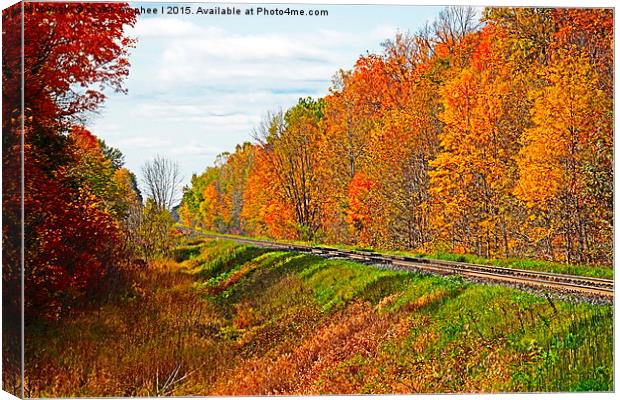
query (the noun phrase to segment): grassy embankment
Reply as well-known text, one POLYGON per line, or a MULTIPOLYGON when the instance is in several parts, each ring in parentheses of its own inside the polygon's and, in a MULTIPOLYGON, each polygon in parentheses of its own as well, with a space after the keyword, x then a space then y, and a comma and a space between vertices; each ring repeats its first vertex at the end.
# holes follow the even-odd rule
MULTIPOLYGON (((395 251, 356 246, 313 243, 293 240, 289 241, 280 240, 276 240, 266 237, 253 237, 253 239, 307 245, 320 245, 329 248, 348 250, 361 250, 376 251, 380 253, 450 261, 454 261, 519 269, 583 276, 610 279, 614 279, 614 270, 611 266, 568 264, 541 260, 517 258, 492 258, 490 259, 470 254, 458 254, 446 252, 438 252, 428 253, 408 251, 395 251)), ((204 232, 235 238, 246 238, 243 236, 208 232, 204 232)))
POLYGON ((26 369, 30 396, 87 396, 268 394, 470 392, 488 391, 571 391, 612 390, 613 308, 548 300, 509 288, 468 283, 458 279, 386 270, 340 260, 329 260, 306 254, 269 251, 218 240, 186 245, 178 249, 177 261, 160 262, 141 274, 131 294, 99 310, 60 324, 53 324, 30 334, 26 369))

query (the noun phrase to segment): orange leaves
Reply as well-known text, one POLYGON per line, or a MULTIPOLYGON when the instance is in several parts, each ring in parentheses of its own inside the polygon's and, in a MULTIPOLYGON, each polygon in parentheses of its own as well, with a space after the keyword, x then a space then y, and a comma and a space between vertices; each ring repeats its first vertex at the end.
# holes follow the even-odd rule
POLYGON ((200 204, 200 212, 203 218, 201 222, 204 227, 209 230, 217 230, 216 222, 219 215, 220 200, 219 195, 214 183, 212 183, 206 186, 202 194, 203 200, 200 204))
POLYGON ((344 87, 354 92, 357 99, 356 107, 362 115, 369 116, 378 114, 395 101, 394 91, 398 86, 393 86, 389 71, 389 67, 384 57, 376 55, 361 56, 357 61, 353 72, 348 83, 349 88, 344 87))
POLYGON ((446 58, 449 54, 450 50, 448 45, 446 44, 448 43, 441 43, 434 47, 435 53, 435 55, 440 58, 446 58))
POLYGON ((481 33, 473 54, 470 67, 463 69, 444 85, 442 90, 444 110, 440 117, 445 124, 441 137, 442 150, 430 164, 435 168, 431 173, 431 192, 434 197, 433 223, 440 237, 451 241, 454 248, 465 245, 466 251, 481 253, 488 256, 501 250, 505 254, 509 253, 508 241, 502 238, 509 226, 511 214, 515 212, 511 196, 515 178, 514 156, 518 150, 518 139, 526 121, 514 118, 522 112, 520 99, 524 94, 523 87, 518 75, 513 75, 503 47, 494 41, 497 29, 488 25, 481 33))
MULTIPOLYGON (((350 71, 340 71, 327 97, 318 101, 303 99, 285 113, 275 115, 265 124, 252 167, 247 170, 247 184, 235 183, 231 192, 220 178, 217 185, 223 220, 235 220, 234 202, 243 199, 238 221, 242 231, 255 234, 361 244, 388 248, 449 249, 486 256, 533 255, 559 258, 552 235, 566 234, 572 253, 602 253, 609 243, 590 245, 594 241, 608 242, 612 218, 612 103, 611 12, 605 10, 489 9, 485 11, 486 26, 474 32, 470 20, 466 26, 452 26, 454 14, 443 13, 434 33, 415 35, 400 34, 384 43, 384 52, 360 57, 350 71), (560 229, 560 221, 570 220, 586 229, 577 235, 575 228, 560 229), (603 233, 594 240, 594 225, 603 233)), ((237 168, 239 150, 218 168, 219 174, 230 177, 237 168)), ((222 224, 224 230, 235 231, 231 224, 222 224)))
POLYGON ((346 216, 347 221, 352 231, 358 234, 358 239, 361 244, 369 244, 370 238, 368 234, 369 224, 372 220, 372 210, 371 206, 372 202, 372 195, 371 190, 376 187, 375 183, 367 178, 366 174, 359 172, 354 176, 349 185, 348 196, 348 206, 346 216))
POLYGON ((240 215, 243 221, 244 230, 253 235, 268 235, 275 238, 288 238, 295 237, 294 222, 294 217, 291 206, 281 202, 281 187, 277 184, 278 180, 270 166, 269 155, 261 148, 257 148, 254 162, 248 173, 247 183, 243 195, 243 203, 240 215))
POLYGON ((98 140, 89 130, 82 126, 75 126, 71 128, 70 136, 73 137, 76 144, 79 148, 86 150, 91 150, 95 152, 101 152, 101 147, 98 142, 98 140))
MULTIPOLYGON (((457 78, 445 84, 442 90, 442 96, 444 100, 444 111, 441 116, 442 121, 447 125, 448 129, 458 130, 465 138, 469 132, 471 135, 471 113, 475 103, 477 95, 479 91, 476 79, 473 73, 468 70, 463 70, 457 78)), ((450 149, 459 147, 460 143, 452 139, 455 135, 442 135, 442 147, 450 149)), ((462 137, 457 140, 462 140, 462 137)))
POLYGON ((295 216, 290 206, 276 199, 272 199, 267 203, 262 211, 265 214, 263 219, 266 229, 266 234, 271 237, 284 239, 297 237, 295 218, 295 216))
POLYGON ((473 51, 471 63, 474 68, 479 71, 487 69, 501 73, 504 72, 498 70, 507 64, 508 58, 506 52, 506 44, 507 36, 505 30, 498 26, 489 24, 480 31, 477 40, 477 44, 473 51))
POLYGON ((556 41, 555 46, 559 48, 564 47, 574 47, 587 54, 591 57, 591 62, 605 74, 604 80, 606 85, 611 77, 613 66, 613 34, 614 30, 613 9, 555 9, 552 13, 553 19, 558 26, 554 35, 556 41))
POLYGON ((581 261, 588 257, 589 249, 584 244, 588 236, 608 231, 602 220, 595 221, 594 215, 605 215, 604 191, 595 191, 594 187, 601 187, 591 180, 588 171, 599 169, 600 176, 608 175, 602 171, 610 167, 592 157, 598 150, 598 143, 611 143, 611 127, 610 122, 611 100, 600 88, 600 78, 592 66, 588 55, 573 49, 560 49, 555 52, 541 74, 547 82, 546 87, 530 92, 533 103, 531 119, 533 126, 525 131, 521 141, 523 145, 518 158, 520 178, 514 194, 526 203, 532 213, 541 213, 547 217, 553 230, 564 233, 564 239, 552 242, 566 248, 566 260, 576 259, 581 261), (578 231, 573 226, 581 226, 578 231), (595 224, 601 228, 594 228, 595 224))
POLYGON ((491 42, 488 40, 484 40, 477 46, 474 52, 472 61, 472 65, 478 70, 483 70, 486 66, 485 62, 487 59, 491 51, 491 42))

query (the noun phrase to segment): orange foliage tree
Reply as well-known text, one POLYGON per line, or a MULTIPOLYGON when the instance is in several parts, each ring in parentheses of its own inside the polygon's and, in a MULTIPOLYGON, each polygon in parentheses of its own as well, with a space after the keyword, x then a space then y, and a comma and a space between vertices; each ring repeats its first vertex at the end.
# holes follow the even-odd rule
MULTIPOLYGON (((272 115, 258 128, 257 144, 240 147, 215 169, 218 177, 203 198, 202 218, 220 218, 227 223, 208 225, 221 231, 392 248, 473 253, 486 257, 519 256, 579 262, 610 263, 613 213, 613 101, 613 12, 603 9, 488 8, 483 12, 484 28, 480 25, 472 8, 447 8, 431 23, 415 34, 400 33, 383 44, 383 52, 361 56, 350 71, 339 71, 326 98, 317 100, 302 99, 288 111, 272 115)), ((186 200, 188 222, 200 207, 186 200)))
POLYGON ((518 140, 523 128, 524 105, 522 100, 525 95, 523 85, 505 51, 502 31, 490 24, 482 31, 472 56, 471 64, 446 83, 442 90, 444 107, 441 118, 445 126, 440 136, 442 149, 432 163, 431 184, 434 200, 433 223, 438 239, 450 242, 452 247, 463 251, 490 256, 498 254, 506 256, 511 254, 510 232, 513 227, 512 220, 517 211, 512 194, 516 172, 514 157, 518 150, 518 140))

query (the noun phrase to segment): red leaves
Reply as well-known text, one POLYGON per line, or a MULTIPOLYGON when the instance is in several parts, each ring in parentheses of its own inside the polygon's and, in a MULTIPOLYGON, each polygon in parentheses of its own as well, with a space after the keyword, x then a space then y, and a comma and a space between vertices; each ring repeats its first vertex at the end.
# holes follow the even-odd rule
MULTIPOLYGON (((105 99, 100 89, 108 87, 118 91, 123 90, 122 82, 128 73, 127 48, 132 46, 134 41, 123 36, 124 26, 135 24, 135 15, 126 4, 116 3, 97 4, 93 3, 26 3, 25 8, 24 33, 24 44, 26 103, 42 121, 62 117, 70 117, 85 110, 92 110, 105 99), (71 89, 76 84, 90 89, 83 93, 71 89), (97 89, 89 88, 95 84, 99 85, 97 89)), ((4 22, 15 25, 20 17, 17 15, 4 22)), ((9 67, 11 69, 18 69, 17 58, 9 67)))
MULTIPOLYGON (((134 12, 121 3, 28 3, 24 4, 24 37, 25 155, 25 241, 26 317, 29 321, 40 317, 56 319, 72 308, 103 295, 106 279, 119 265, 120 234, 116 220, 109 214, 99 193, 107 193, 109 184, 94 168, 105 163, 97 138, 82 127, 73 127, 69 139, 65 135, 72 126, 71 121, 84 112, 95 110, 105 98, 104 88, 123 91, 122 83, 128 72, 128 49, 135 41, 124 36, 124 28, 135 23, 134 12), (83 178, 94 177, 89 183, 83 178), (93 191, 95 184, 102 186, 93 191)), ((19 158, 20 120, 13 117, 21 101, 21 5, 3 12, 3 151, 3 177, 14 183, 17 176, 8 176, 8 171, 19 175, 19 158)), ((19 198, 9 195, 3 203, 7 226, 19 227, 19 198)), ((11 239, 7 244, 6 253, 18 252, 19 243, 11 239)), ((19 234, 6 231, 4 236, 19 234)))
POLYGON ((51 179, 32 166, 27 171, 25 207, 26 211, 27 240, 26 253, 26 310, 28 317, 39 316, 54 319, 66 311, 65 307, 90 299, 85 298, 87 289, 101 285, 101 280, 109 270, 116 254, 120 238, 117 225, 111 216, 96 207, 91 196, 73 191, 66 186, 71 183, 62 176, 58 175, 51 179))
POLYGON ((486 62, 491 51, 491 43, 489 39, 485 39, 487 40, 482 40, 474 52, 473 57, 472 63, 475 68, 480 71, 484 69, 486 65, 485 61, 486 62))
MULTIPOLYGON (((612 184, 613 16, 612 10, 564 9, 488 9, 484 11, 485 27, 479 30, 465 29, 461 20, 443 20, 438 32, 399 36, 385 42, 383 53, 360 56, 351 71, 340 71, 324 101, 319 123, 309 123, 307 118, 286 119, 282 125, 271 125, 265 142, 256 146, 257 158, 247 173, 247 186, 220 180, 212 188, 218 193, 218 218, 230 220, 229 204, 243 198, 239 224, 250 234, 299 239, 299 229, 290 229, 292 224, 310 220, 315 240, 340 243, 367 244, 377 247, 469 252, 489 257, 514 255, 560 259, 560 250, 575 254, 597 254, 585 261, 608 262, 613 214, 612 184), (572 196, 570 208, 560 196, 568 190, 572 196), (535 214, 543 204, 547 209, 543 216, 535 214), (299 176, 282 172, 299 171, 299 176), (237 190, 221 189, 230 185, 237 190)), ((215 169, 221 174, 234 169, 233 157, 215 169)), ((216 220, 207 212, 203 220, 216 220)))
POLYGON ((71 135, 74 139, 78 145, 80 147, 86 150, 91 150, 100 151, 100 146, 97 139, 90 131, 85 128, 81 126, 74 126, 71 131, 71 135))

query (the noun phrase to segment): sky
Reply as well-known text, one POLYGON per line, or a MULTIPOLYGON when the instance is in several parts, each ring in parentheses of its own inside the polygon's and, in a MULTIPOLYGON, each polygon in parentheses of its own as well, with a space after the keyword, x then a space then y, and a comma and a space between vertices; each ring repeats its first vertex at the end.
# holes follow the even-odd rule
MULTIPOLYGON (((394 36, 397 31, 416 31, 440 12, 441 7, 427 6, 338 6, 290 4, 296 10, 326 9, 329 16, 288 16, 140 15, 136 24, 128 33, 139 41, 130 56, 130 74, 126 82, 127 94, 108 93, 108 98, 100 112, 91 118, 88 127, 109 145, 120 149, 125 155, 126 166, 140 176, 140 166, 158 154, 178 161, 186 184, 194 173, 200 173, 213 164, 217 155, 226 151, 232 152, 237 144, 252 140, 251 133, 266 113, 286 109, 295 104, 300 97, 321 97, 327 94, 334 74, 340 69, 351 69, 360 54, 381 52, 381 42, 394 36)), ((184 3, 196 11, 198 7, 213 8, 218 4, 184 3)), ((161 7, 161 3, 131 3, 132 6, 161 7)), ((265 7, 287 9, 288 5, 265 5, 265 7)), ((243 9, 261 5, 231 5, 243 9)))

